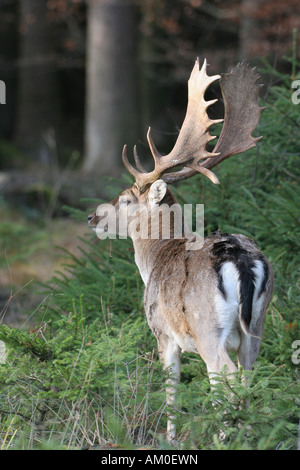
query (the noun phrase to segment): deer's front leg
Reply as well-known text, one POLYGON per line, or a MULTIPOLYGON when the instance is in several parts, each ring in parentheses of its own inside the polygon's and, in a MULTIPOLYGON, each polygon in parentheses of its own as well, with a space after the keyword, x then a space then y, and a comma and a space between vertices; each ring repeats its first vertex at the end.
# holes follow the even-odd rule
MULTIPOLYGON (((180 360, 181 350, 177 344, 174 339, 162 333, 158 339, 158 348, 159 356, 164 365, 164 368, 168 370, 169 377, 167 378, 166 399, 167 406, 171 407, 175 405, 176 401, 176 386, 180 380, 180 360)), ((167 431, 167 439, 169 443, 175 440, 176 432, 175 416, 170 413, 168 414, 167 431)))

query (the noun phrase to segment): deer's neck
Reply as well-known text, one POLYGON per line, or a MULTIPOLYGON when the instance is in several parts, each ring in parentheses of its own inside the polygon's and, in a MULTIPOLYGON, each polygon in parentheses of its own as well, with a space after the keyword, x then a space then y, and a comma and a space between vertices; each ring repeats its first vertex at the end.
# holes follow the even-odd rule
POLYGON ((157 210, 161 213, 159 216, 152 211, 149 215, 146 225, 146 230, 143 230, 143 237, 137 237, 133 238, 133 242, 135 253, 135 261, 139 269, 142 278, 145 284, 145 286, 154 267, 160 265, 163 259, 167 258, 167 254, 173 244, 181 240, 185 240, 184 225, 184 220, 182 211, 179 205, 175 209, 177 213, 173 212, 174 206, 165 205, 165 207, 160 206, 157 210))
POLYGON ((141 276, 145 285, 147 285, 150 275, 153 269, 157 264, 160 257, 162 256, 163 252, 167 247, 166 245, 169 244, 170 240, 146 240, 138 239, 133 241, 134 248, 135 254, 135 262, 139 270, 141 276))

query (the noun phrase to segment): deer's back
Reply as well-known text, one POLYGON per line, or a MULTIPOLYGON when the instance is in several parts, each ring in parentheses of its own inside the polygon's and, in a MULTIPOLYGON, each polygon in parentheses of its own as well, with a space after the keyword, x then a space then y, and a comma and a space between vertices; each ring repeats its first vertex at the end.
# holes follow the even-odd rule
POLYGON ((156 336, 170 330, 185 345, 184 350, 194 350, 193 337, 201 335, 201 331, 209 332, 217 331, 221 334, 228 334, 238 327, 239 314, 241 307, 245 328, 250 326, 251 320, 257 331, 262 328, 264 313, 272 294, 272 284, 273 280, 272 269, 268 261, 253 241, 242 235, 232 235, 216 232, 205 239, 202 248, 198 250, 186 250, 185 240, 169 240, 162 248, 158 256, 145 290, 145 309, 149 325, 156 336), (256 298, 257 308, 253 305, 256 298))

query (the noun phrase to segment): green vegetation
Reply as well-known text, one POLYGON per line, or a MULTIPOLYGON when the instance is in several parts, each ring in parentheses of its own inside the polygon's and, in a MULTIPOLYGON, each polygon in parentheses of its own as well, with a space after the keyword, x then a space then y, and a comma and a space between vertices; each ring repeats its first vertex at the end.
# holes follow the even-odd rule
MULTIPOLYGON (((88 234, 79 257, 71 255, 65 272, 57 275, 43 288, 45 299, 34 312, 36 327, 30 331, 0 326, 0 338, 7 346, 7 362, 0 365, 0 449, 65 449, 110 446, 129 448, 150 447, 169 448, 163 437, 167 410, 164 403, 165 375, 158 360, 155 340, 146 323, 142 305, 143 285, 134 262, 130 240, 99 241, 93 234, 88 234)), ((205 203, 206 232, 218 229, 228 232, 242 233, 255 239, 272 264, 275 272, 274 297, 268 310, 261 350, 253 371, 248 373, 248 387, 244 388, 239 381, 229 382, 224 374, 220 376, 220 384, 213 393, 210 389, 204 362, 193 354, 183 356, 182 381, 178 389, 178 408, 175 412, 178 424, 178 449, 293 449, 297 447, 299 412, 299 365, 292 363, 293 342, 299 339, 299 282, 296 274, 299 263, 299 209, 300 107, 292 103, 291 78, 280 76, 280 84, 268 88, 264 104, 268 108, 263 112, 258 131, 265 137, 255 149, 226 161, 217 171, 222 184, 219 188, 199 176, 174 189, 181 203, 205 203), (220 438, 220 429, 226 433, 225 440, 220 438)), ((86 215, 74 210, 80 223, 85 224, 86 215)), ((0 232, 6 234, 12 227, 0 225, 0 232)), ((94 208, 99 202, 90 202, 94 208)))

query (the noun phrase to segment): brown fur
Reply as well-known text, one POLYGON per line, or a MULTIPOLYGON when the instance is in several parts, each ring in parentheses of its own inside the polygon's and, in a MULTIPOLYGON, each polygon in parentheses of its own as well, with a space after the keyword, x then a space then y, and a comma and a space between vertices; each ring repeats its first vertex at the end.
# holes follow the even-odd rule
MULTIPOLYGON (((261 339, 265 312, 271 298, 273 285, 273 276, 270 264, 258 249, 253 241, 241 235, 229 236, 218 232, 206 238, 201 249, 192 252, 186 249, 187 239, 164 239, 160 236, 157 240, 134 239, 135 259, 145 283, 144 305, 148 323, 158 342, 159 355, 166 367, 170 368, 174 375, 169 381, 170 386, 167 391, 167 403, 172 404, 175 399, 175 387, 180 375, 180 355, 183 350, 198 353, 206 363, 212 382, 215 380, 213 374, 220 372, 225 365, 230 373, 238 369, 227 354, 230 347, 236 350, 240 365, 246 369, 250 369, 257 356, 261 339), (236 249, 237 257, 241 252, 250 260, 263 262, 268 274, 263 293, 263 300, 255 317, 250 324, 248 333, 243 327, 236 311, 224 313, 224 322, 222 316, 222 308, 218 313, 217 302, 224 302, 220 288, 220 277, 216 268, 218 260, 215 255, 225 242, 232 250, 236 249), (232 328, 228 328, 228 338, 222 339, 230 322, 232 322, 232 328), (236 344, 229 339, 234 335, 236 344)), ((138 201, 146 207, 149 215, 148 222, 150 224, 151 205, 149 188, 142 194, 135 185, 130 189, 125 191, 119 196, 128 198, 127 211, 131 203, 138 201)), ((168 188, 165 197, 159 202, 170 206, 177 202, 168 188)), ((171 418, 168 424, 168 437, 171 441, 175 435, 175 426, 171 418)), ((89 224, 96 225, 98 220, 94 213, 89 224)), ((119 198, 111 202, 119 210, 119 198)), ((253 274, 249 267, 249 276, 253 274)), ((232 282, 229 277, 226 282, 232 282)))

